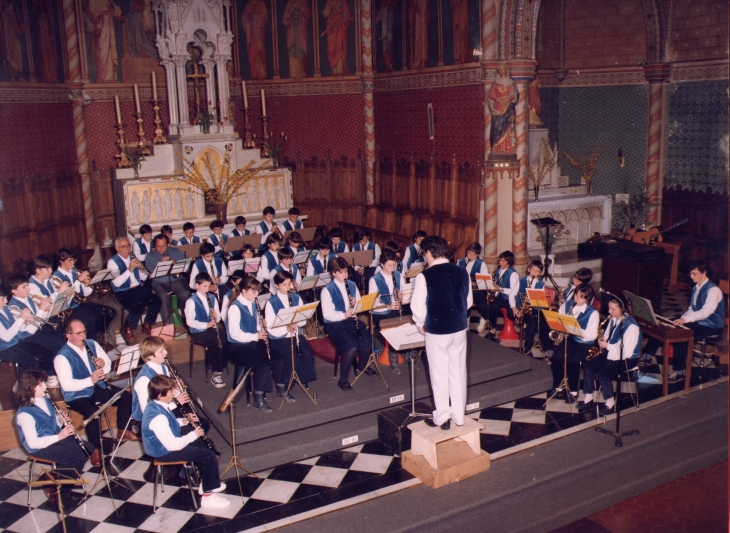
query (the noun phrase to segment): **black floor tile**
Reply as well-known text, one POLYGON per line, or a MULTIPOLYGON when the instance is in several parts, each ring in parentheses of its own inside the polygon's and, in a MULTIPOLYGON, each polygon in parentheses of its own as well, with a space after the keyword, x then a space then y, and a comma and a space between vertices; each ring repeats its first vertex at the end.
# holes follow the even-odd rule
POLYGON ((7 528, 27 514, 29 511, 27 507, 9 503, 8 502, 0 503, 0 528, 7 528))
POLYGON ((268 475, 268 479, 283 481, 287 481, 297 483, 301 483, 313 467, 312 466, 303 464, 292 463, 277 467, 268 475))
POLYGON ((508 437, 501 436, 497 436, 497 438, 490 440, 486 442, 482 441, 481 448, 488 453, 492 454, 509 448, 515 445, 510 441, 508 437))
POLYGON ((132 528, 137 528, 152 515, 152 506, 127 502, 122 505, 117 501, 117 512, 110 515, 104 522, 132 528))
POLYGON ((21 481, 5 478, 0 478, 0 500, 6 500, 15 494, 27 487, 27 483, 21 481))
MULTIPOLYGON (((214 527, 220 526, 223 530, 224 533, 239 533, 248 529, 263 525, 265 523, 258 517, 258 513, 246 514, 243 515, 239 513, 232 519, 221 523, 214 527)), ((204 530, 204 533, 219 533, 214 529, 210 532, 204 530)))
MULTIPOLYGON (((162 507, 184 511, 189 511, 193 512, 196 510, 194 505, 188 488, 178 488, 175 493, 166 500, 162 507)), ((200 505, 200 498, 196 491, 194 492, 197 504, 200 505)), ((167 487, 165 491, 176 490, 171 487, 167 487)))
MULTIPOLYGON (((244 497, 251 497, 258 488, 263 483, 264 479, 248 475, 246 476, 241 476, 240 479, 241 489, 244 497)), ((238 483, 235 478, 226 480, 227 489, 224 492, 228 494, 241 496, 238 483)))
MULTIPOLYGON (((118 478, 119 484, 113 480, 117 478, 111 478, 108 486, 103 479, 99 482, 100 490, 96 491, 96 496, 105 497, 111 497, 116 501, 126 501, 144 486, 144 482, 122 478, 118 478), (109 488, 111 488, 111 493, 110 495, 109 488)), ((96 476, 93 476, 92 488, 96 481, 96 476)))
POLYGON ((514 408, 523 409, 540 410, 544 410, 545 399, 535 398, 531 398, 522 398, 515 401, 514 408))
POLYGON ((281 503, 262 500, 253 499, 249 499, 244 505, 237 515, 244 515, 258 512, 275 506, 282 505, 281 503))
POLYGON ((370 478, 379 476, 379 474, 368 472, 357 471, 349 470, 340 483, 340 487, 352 484, 361 482, 370 478))
POLYGON ((294 493, 290 499, 292 501, 320 494, 324 492, 329 490, 333 490, 332 488, 318 485, 301 484, 294 493))
POLYGON ((380 443, 380 442, 376 440, 365 443, 362 448, 360 453, 365 453, 369 454, 378 455, 392 456, 393 454, 389 451, 387 447, 380 443))
MULTIPOLYGON (((70 516, 65 516, 66 531, 77 533, 89 533, 94 529, 99 526, 100 523, 96 521, 88 520, 70 516)), ((63 523, 59 522, 52 527, 45 533, 64 533, 63 523)))
POLYGON ((208 531, 213 532, 213 531, 222 532, 222 523, 227 521, 227 518, 216 517, 208 515, 195 513, 188 521, 177 533, 184 533, 208 531))
POLYGON ((256 513, 256 517, 264 523, 269 523, 286 518, 322 507, 326 505, 321 495, 314 495, 307 498, 300 499, 265 510, 256 513))
POLYGON ((336 451, 328 453, 322 455, 317 462, 317 466, 323 466, 348 469, 356 459, 358 454, 353 452, 336 451))
MULTIPOLYGON (((26 461, 13 459, 11 458, 0 457, 0 477, 4 476, 11 472, 16 470, 23 475, 23 477, 27 479, 27 469, 21 469, 20 467, 28 461, 26 461)), ((40 463, 36 463, 36 467, 34 468, 34 472, 40 471, 39 464, 40 463)))
POLYGON ((492 407, 482 410, 479 415, 479 418, 496 420, 505 421, 510 421, 513 413, 513 409, 509 408, 492 407))

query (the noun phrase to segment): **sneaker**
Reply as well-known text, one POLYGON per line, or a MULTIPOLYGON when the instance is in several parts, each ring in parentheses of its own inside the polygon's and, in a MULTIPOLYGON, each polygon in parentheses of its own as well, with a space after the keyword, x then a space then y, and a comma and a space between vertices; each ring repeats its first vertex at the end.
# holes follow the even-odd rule
MULTIPOLYGON (((226 483, 224 482, 220 482, 220 486, 216 489, 213 490, 212 493, 218 493, 224 491, 226 488, 226 483)), ((198 488, 198 492, 200 496, 204 495, 204 494, 202 486, 202 482, 201 484, 198 488)))
POLYGON ((214 387, 218 388, 222 388, 226 386, 224 382, 222 377, 222 373, 214 373, 211 381, 214 387))
POLYGON ((488 323, 486 322, 488 321, 483 318, 480 318, 477 330, 480 334, 481 333, 486 329, 488 323))
POLYGON ((201 507, 208 509, 220 509, 228 507, 230 504, 229 500, 215 494, 211 494, 207 495, 203 495, 201 499, 201 507))

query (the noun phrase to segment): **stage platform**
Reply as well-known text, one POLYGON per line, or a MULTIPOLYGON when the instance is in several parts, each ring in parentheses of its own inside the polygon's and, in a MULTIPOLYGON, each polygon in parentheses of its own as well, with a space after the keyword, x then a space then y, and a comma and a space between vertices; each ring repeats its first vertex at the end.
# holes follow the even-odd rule
MULTIPOLYGON (((235 412, 236 434, 239 456, 248 469, 258 471, 378 438, 377 413, 396 406, 410 407, 408 364, 401 365, 401 375, 394 375, 387 366, 381 366, 389 391, 378 376, 362 376, 354 386, 354 390, 346 393, 338 388, 332 365, 314 358, 318 379, 308 385, 310 394, 317 392, 317 405, 313 404, 298 386, 292 392, 298 401, 279 407, 281 402, 274 392, 267 394, 267 401, 274 411, 268 414, 247 406, 244 390, 237 399, 235 412)), ((501 404, 544 391, 551 387, 550 368, 543 362, 469 333, 467 351, 469 412, 501 404)), ((218 409, 230 388, 217 389, 205 381, 204 367, 201 361, 193 366, 193 378, 189 377, 187 365, 178 367, 193 397, 202 405, 202 411, 219 433, 212 435, 222 453, 222 465, 230 456, 230 430, 229 413, 219 413, 218 409)), ((430 404, 431 394, 429 381, 427 357, 422 357, 416 371, 416 399, 422 408, 430 404)), ((232 385, 233 372, 224 376, 227 384, 232 385)))

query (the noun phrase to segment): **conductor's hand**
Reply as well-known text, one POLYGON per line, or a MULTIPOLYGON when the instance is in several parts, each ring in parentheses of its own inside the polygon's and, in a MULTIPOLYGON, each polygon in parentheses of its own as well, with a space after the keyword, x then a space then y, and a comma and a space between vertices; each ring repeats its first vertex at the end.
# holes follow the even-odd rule
POLYGON ((74 432, 72 428, 68 426, 64 426, 62 430, 57 434, 58 440, 62 440, 72 435, 73 435, 74 432))
POLYGON ((268 333, 265 331, 261 331, 259 332, 258 333, 258 340, 266 340, 268 337, 268 333))
POLYGON ((598 344, 601 349, 606 349, 608 346, 608 342, 605 341, 601 339, 598 339, 598 344))
POLYGON ((95 370, 90 376, 93 384, 94 383, 95 384, 103 379, 105 375, 103 368, 102 368, 95 370))
POLYGON ((40 309, 44 311, 47 311, 51 309, 52 304, 52 300, 48 297, 47 297, 42 300, 42 301, 40 305, 40 309))
POLYGON ((423 326, 417 326, 418 331, 423 335, 425 335, 425 331, 423 326))
POLYGON ((198 427, 194 429, 193 432, 197 437, 203 437, 205 433, 202 427, 198 427))
POLYGON ((682 318, 680 318, 673 321, 673 324, 679 326, 684 325, 686 322, 686 320, 682 318))
POLYGON ((19 316, 20 319, 24 321, 28 321, 28 320, 32 314, 32 313, 29 308, 24 308, 21 312, 19 316))

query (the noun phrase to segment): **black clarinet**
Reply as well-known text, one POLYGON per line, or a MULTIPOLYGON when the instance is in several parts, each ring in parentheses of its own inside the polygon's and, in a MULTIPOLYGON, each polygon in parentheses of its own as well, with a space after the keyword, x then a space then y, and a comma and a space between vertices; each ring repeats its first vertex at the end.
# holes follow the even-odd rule
POLYGON ((46 390, 45 396, 50 403, 56 414, 59 417, 63 420, 63 425, 71 429, 72 435, 75 439, 84 452, 87 457, 90 457, 90 453, 86 448, 83 441, 78 434, 73 426, 72 422, 66 418, 66 417, 51 397, 49 393, 46 390))
MULTIPOLYGON (((394 301, 398 301, 400 304, 399 292, 396 285, 396 274, 395 270, 392 274, 393 290, 393 299, 394 301)), ((399 317, 402 317, 402 306, 399 306, 398 313, 399 311, 399 317)))
MULTIPOLYGON (((297 350, 298 355, 301 355, 300 343, 298 333, 298 326, 294 333, 296 342, 297 350)), ((288 291, 287 293, 289 305, 291 307, 289 308, 294 307, 292 299, 291 291, 288 291)))
MULTIPOLYGON (((353 296, 350 291, 349 287, 348 280, 344 280, 346 291, 348 298, 348 307, 353 310, 354 308, 351 303, 351 299, 353 296)), ((359 322, 357 315, 353 312, 353 317, 355 321, 356 334, 358 339, 362 339, 362 333, 360 329, 359 322)))
MULTIPOLYGON (((221 339, 220 331, 218 327, 217 320, 216 323, 213 327, 214 327, 217 339, 217 344, 219 349, 223 349, 222 337, 221 339)), ((211 312, 210 315, 212 321, 217 315, 216 311, 211 308, 211 312)), ((219 298, 217 292, 213 292, 214 298, 216 302, 219 302, 219 298)))
MULTIPOLYGON (((259 317, 259 324, 262 330, 262 331, 266 331, 266 325, 264 320, 264 316, 263 314, 257 298, 254 301, 259 317)), ((271 360, 270 346, 269 344, 268 335, 263 339, 266 349, 267 356, 270 362, 271 360)))
MULTIPOLYGON (((103 369, 105 364, 104 360, 94 355, 86 341, 82 341, 85 349, 87 353, 92 360, 94 364, 97 369, 103 369)), ((103 380, 108 390, 111 391, 111 387, 105 374, 103 380)))

